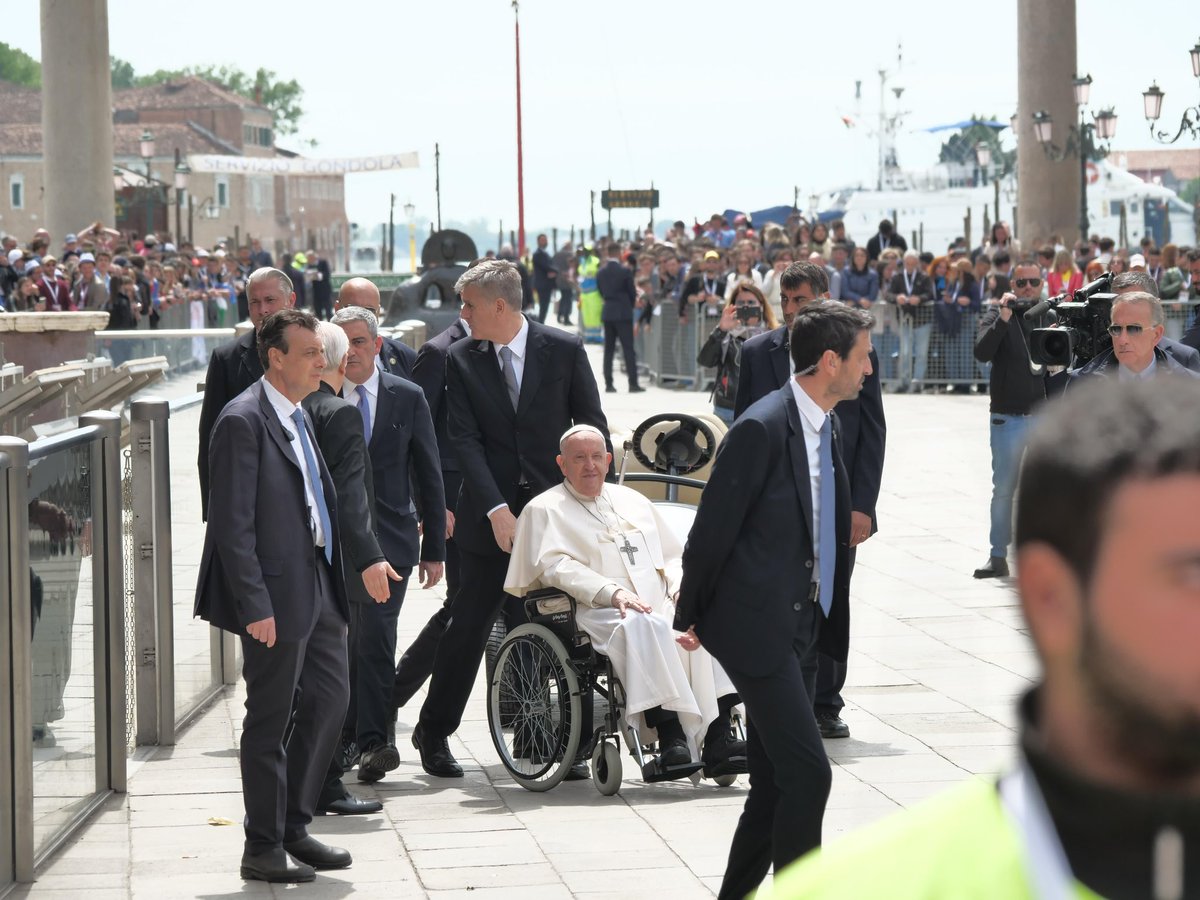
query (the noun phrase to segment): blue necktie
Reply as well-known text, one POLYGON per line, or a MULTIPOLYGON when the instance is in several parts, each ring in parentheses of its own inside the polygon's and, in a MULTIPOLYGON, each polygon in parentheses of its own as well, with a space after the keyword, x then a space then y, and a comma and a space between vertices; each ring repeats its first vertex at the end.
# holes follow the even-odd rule
POLYGON ((362 418, 365 441, 369 446, 371 438, 371 416, 367 393, 364 385, 358 385, 355 389, 358 395, 356 404, 362 418))
POLYGON ((829 616, 833 599, 834 575, 836 568, 836 490, 834 476, 831 417, 827 415, 820 432, 820 499, 819 538, 820 566, 819 604, 825 616, 829 616))
POLYGON ((302 409, 297 409, 290 415, 297 428, 309 476, 309 479, 325 539, 324 552, 328 563, 332 564, 332 543, 333 537, 329 512, 322 488, 319 468, 308 434, 302 409))

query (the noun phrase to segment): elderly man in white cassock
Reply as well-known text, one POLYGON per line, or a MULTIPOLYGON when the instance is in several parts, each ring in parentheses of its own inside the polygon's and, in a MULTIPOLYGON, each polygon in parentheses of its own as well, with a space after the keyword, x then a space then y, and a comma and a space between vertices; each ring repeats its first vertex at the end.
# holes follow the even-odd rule
POLYGON ((540 588, 557 588, 577 600, 577 624, 590 638, 596 650, 608 656, 626 692, 625 718, 645 737, 650 728, 658 733, 661 768, 685 765, 699 758, 710 776, 745 771, 745 742, 733 738, 729 715, 739 698, 722 668, 692 636, 673 632, 673 598, 678 590, 683 549, 677 537, 647 498, 626 487, 604 483, 611 461, 602 432, 589 425, 577 425, 563 435, 556 460, 566 480, 531 500, 520 516, 504 589, 518 597, 540 588))

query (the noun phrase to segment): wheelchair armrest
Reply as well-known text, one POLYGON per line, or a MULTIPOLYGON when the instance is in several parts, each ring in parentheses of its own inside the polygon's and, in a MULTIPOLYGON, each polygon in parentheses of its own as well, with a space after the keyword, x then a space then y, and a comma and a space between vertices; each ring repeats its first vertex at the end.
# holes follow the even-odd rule
POLYGON ((531 622, 541 618, 549 616, 562 615, 561 613, 547 613, 542 611, 538 604, 542 602, 557 599, 566 599, 569 604, 569 617, 573 629, 577 605, 577 601, 567 593, 557 588, 544 588, 526 593, 524 600, 524 604, 527 617, 531 622))

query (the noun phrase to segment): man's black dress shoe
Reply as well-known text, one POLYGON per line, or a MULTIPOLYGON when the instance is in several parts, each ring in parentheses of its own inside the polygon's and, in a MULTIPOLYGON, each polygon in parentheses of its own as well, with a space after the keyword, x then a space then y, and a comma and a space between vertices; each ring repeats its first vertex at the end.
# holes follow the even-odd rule
POLYGON ((638 385, 631 385, 629 388, 629 393, 638 393, 645 392, 646 389, 638 385))
POLYGON ((747 742, 734 737, 730 728, 724 727, 707 736, 702 750, 701 759, 707 770, 715 770, 721 768, 722 772, 730 771, 739 774, 746 773, 747 742))
POLYGON ((346 850, 324 844, 310 835, 296 841, 284 843, 283 849, 298 861, 316 870, 341 869, 349 867, 352 863, 351 854, 346 850))
POLYGON ((606 393, 609 393, 613 394, 617 393, 616 387, 612 385, 608 385, 605 389, 606 393))
POLYGON ((244 853, 241 861, 240 874, 243 879, 280 883, 285 882, 309 882, 315 879, 316 873, 312 865, 298 864, 281 848, 275 848, 260 854, 244 853))
POLYGON ((463 770, 449 750, 447 738, 436 739, 424 734, 419 727, 412 732, 412 744, 419 752, 423 770, 434 777, 453 778, 463 777, 463 770))
POLYGON ((660 748, 659 763, 661 767, 666 768, 685 765, 693 761, 685 740, 680 738, 672 738, 660 742, 660 748))
POLYGON ((821 738, 832 739, 848 738, 850 734, 850 729, 835 710, 817 712, 816 719, 821 738))
POLYGON ((354 768, 358 763, 360 752, 356 742, 352 739, 341 739, 337 750, 338 758, 338 762, 343 772, 347 772, 354 768))
POLYGON ((337 799, 327 804, 319 804, 314 811, 318 815, 360 815, 377 813, 382 810, 382 802, 375 800, 365 800, 350 795, 337 799))
POLYGON ((998 577, 1009 577, 1009 569, 1006 557, 994 557, 993 555, 983 567, 979 568, 974 571, 974 578, 979 579, 998 577))
POLYGON ((359 759, 358 780, 364 783, 373 783, 378 781, 388 772, 397 768, 400 763, 400 757, 398 751, 393 745, 385 744, 364 751, 359 759))

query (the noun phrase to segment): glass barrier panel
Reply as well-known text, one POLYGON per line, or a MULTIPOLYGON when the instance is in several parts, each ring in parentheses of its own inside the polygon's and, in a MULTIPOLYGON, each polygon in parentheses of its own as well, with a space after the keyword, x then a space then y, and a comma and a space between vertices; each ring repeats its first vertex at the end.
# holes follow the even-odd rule
POLYGON ((36 855, 86 804, 98 789, 96 765, 97 722, 95 700, 93 591, 91 445, 55 451, 30 463, 29 514, 32 626, 32 719, 33 765, 35 834, 34 849, 36 855))

